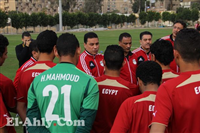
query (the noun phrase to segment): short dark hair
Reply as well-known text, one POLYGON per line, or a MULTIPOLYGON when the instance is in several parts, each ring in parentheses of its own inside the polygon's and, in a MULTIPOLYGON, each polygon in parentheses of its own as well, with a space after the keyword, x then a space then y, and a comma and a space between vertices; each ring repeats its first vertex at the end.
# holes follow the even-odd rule
POLYGON ((46 53, 50 54, 52 52, 53 48, 56 44, 57 38, 58 38, 55 32, 51 30, 46 30, 42 32, 37 36, 37 44, 38 50, 42 53, 46 53))
POLYGON ((147 31, 143 31, 145 32, 141 32, 140 35, 140 40, 142 40, 143 35, 150 35, 152 37, 153 36, 151 32, 147 31))
POLYGON ((122 41, 123 37, 130 37, 132 36, 128 33, 124 32, 125 33, 120 34, 119 39, 120 43, 122 41))
POLYGON ((165 65, 165 66, 170 64, 172 62, 174 58, 173 51, 173 47, 171 43, 172 42, 170 42, 166 40, 161 40, 160 39, 156 40, 151 46, 150 49, 151 53, 155 55, 156 60, 157 60, 161 63, 165 65))
POLYGON ((106 65, 107 68, 111 70, 120 70, 121 66, 122 67, 124 59, 124 53, 123 48, 117 45, 111 45, 107 46, 107 47, 104 54, 104 58, 106 65))
POLYGON ((143 62, 137 67, 136 72, 136 77, 139 77, 142 81, 146 87, 147 84, 151 84, 151 83, 155 84, 160 85, 162 78, 162 71, 161 66, 157 63, 153 61, 146 61, 144 62, 143 62))
POLYGON ((199 27, 198 25, 197 30, 200 31, 200 26, 199 27))
POLYGON ((88 38, 98 38, 97 34, 93 32, 89 32, 85 34, 84 37, 84 43, 87 43, 88 38))
POLYGON ((24 38, 24 36, 28 36, 27 37, 31 36, 29 32, 23 32, 22 34, 22 38, 24 38))
POLYGON ((76 49, 80 46, 79 43, 79 42, 75 35, 69 33, 65 33, 61 35, 60 35, 57 41, 56 47, 58 51, 59 56, 70 55, 72 57, 74 57, 76 49))
POLYGON ((175 21, 173 25, 177 24, 175 23, 180 23, 183 27, 183 29, 188 27, 187 26, 185 22, 181 20, 176 20, 178 21, 175 21))
POLYGON ((34 40, 30 42, 29 48, 29 52, 32 57, 32 51, 34 51, 38 52, 37 43, 37 42, 38 41, 34 40))
POLYGON ((9 44, 8 40, 4 35, 0 34, 0 57, 2 57, 3 53, 4 53, 6 48, 9 44))
POLYGON ((181 30, 180 30, 177 35, 174 43, 174 49, 178 51, 185 62, 194 62, 199 61, 200 57, 200 34, 197 30, 190 28, 186 28, 181 30))

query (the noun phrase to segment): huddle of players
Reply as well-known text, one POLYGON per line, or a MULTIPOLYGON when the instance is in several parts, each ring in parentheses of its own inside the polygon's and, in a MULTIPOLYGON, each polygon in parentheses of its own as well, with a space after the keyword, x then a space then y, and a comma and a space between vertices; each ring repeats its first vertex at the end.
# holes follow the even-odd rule
MULTIPOLYGON (((22 66, 27 67, 20 72, 17 84, 15 85, 17 90, 17 111, 24 122, 27 116, 31 122, 33 119, 40 120, 45 117, 45 126, 49 120, 52 124, 48 129, 44 126, 35 127, 27 125, 28 132, 95 132, 110 132, 114 133, 131 132, 149 132, 148 125, 151 125, 151 132, 165 132, 165 127, 170 132, 199 132, 200 130, 197 124, 199 123, 198 114, 199 109, 197 105, 199 101, 198 94, 200 93, 199 84, 199 72, 200 44, 200 35, 195 29, 187 29, 182 21, 177 21, 174 25, 173 32, 168 38, 171 42, 163 40, 168 37, 157 40, 151 46, 152 33, 143 31, 140 35, 140 47, 131 52, 132 39, 129 33, 122 33, 119 38, 119 46, 115 45, 111 45, 106 48, 104 55, 98 54, 99 44, 98 36, 92 32, 87 33, 84 37, 84 45, 85 51, 80 55, 80 49, 79 42, 73 34, 66 33, 61 35, 57 40, 56 34, 52 31, 45 31, 40 33, 37 38, 37 48, 36 52, 40 51, 35 63, 29 66, 30 62, 22 66), (85 126, 57 126, 61 117, 64 121, 85 120, 85 126), (174 58, 181 72, 180 76, 170 68, 170 64, 174 58), (59 64, 54 64, 53 60, 55 56, 59 58, 59 64), (160 86, 163 81, 164 83, 160 86), (171 80, 168 79, 175 78, 171 80)), ((12 107, 7 104, 2 90, 0 100, 3 99, 5 106, 12 107)), ((9 132, 10 128, 4 123, 1 127, 9 132)), ((32 54, 33 59, 37 58, 32 54)))

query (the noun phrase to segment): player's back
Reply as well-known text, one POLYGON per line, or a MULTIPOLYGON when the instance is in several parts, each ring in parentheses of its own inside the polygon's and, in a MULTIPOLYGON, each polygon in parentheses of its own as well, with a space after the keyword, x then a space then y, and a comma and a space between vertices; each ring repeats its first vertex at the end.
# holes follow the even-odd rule
POLYGON ((168 70, 162 70, 163 74, 162 75, 162 81, 163 83, 170 79, 171 79, 175 78, 179 76, 179 74, 174 71, 170 69, 166 69, 168 70))
POLYGON ((98 98, 93 99, 95 98, 90 95, 98 94, 98 89, 96 81, 90 76, 79 70, 75 65, 68 63, 61 63, 50 69, 46 71, 36 78, 33 82, 33 86, 37 101, 38 101, 38 105, 42 118, 45 118, 47 126, 50 121, 49 131, 58 133, 67 132, 75 132, 77 126, 80 124, 84 127, 84 121, 77 121, 84 116, 80 116, 80 114, 83 109, 90 110, 97 110, 98 104, 98 98))
POLYGON ((161 85, 158 91, 155 109, 156 114, 152 122, 158 122, 167 125, 169 124, 168 128, 169 132, 176 133, 180 132, 185 133, 195 133, 200 132, 200 127, 198 126, 200 122, 200 113, 199 115, 200 109, 200 105, 199 107, 200 99, 200 71, 190 71, 188 72, 183 72, 176 78, 172 79, 161 85), (160 108, 160 104, 164 104, 165 108, 160 108), (169 118, 170 117, 169 123, 168 121, 166 121, 166 118, 169 118), (165 114, 164 116, 160 115, 164 113, 165 114))
POLYGON ((156 92, 152 91, 146 91, 142 94, 137 96, 131 97, 125 100, 122 104, 119 110, 115 120, 114 124, 112 128, 111 133, 126 133, 124 132, 131 133, 149 133, 149 129, 148 126, 150 123, 152 119, 152 115, 154 110, 154 104, 156 96, 156 92))
POLYGON ((131 96, 136 95, 140 92, 139 91, 136 85, 130 83, 119 77, 111 77, 106 75, 102 75, 101 77, 96 78, 99 88, 99 96, 100 94, 99 103, 99 109, 98 107, 97 115, 92 128, 91 133, 109 133, 114 121, 115 117, 120 106, 124 100, 131 96))
POLYGON ((56 65, 56 64, 51 61, 38 61, 36 62, 22 71, 20 75, 20 76, 17 92, 17 98, 18 102, 19 100, 23 102, 27 103, 27 96, 28 90, 34 78, 46 70, 56 65))

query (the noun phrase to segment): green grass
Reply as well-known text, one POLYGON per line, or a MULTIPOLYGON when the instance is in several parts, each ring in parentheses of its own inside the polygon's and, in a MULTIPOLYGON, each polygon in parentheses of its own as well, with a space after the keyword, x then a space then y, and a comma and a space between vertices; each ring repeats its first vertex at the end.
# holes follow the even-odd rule
MULTIPOLYGON (((97 33, 99 37, 100 47, 99 52, 102 51, 102 52, 105 50, 106 46, 113 44, 118 44, 118 38, 121 33, 126 32, 130 33, 132 37, 132 50, 138 47, 139 47, 139 37, 140 33, 144 31, 148 31, 152 32, 153 36, 153 41, 154 41, 159 38, 165 36, 169 34, 171 34, 172 30, 170 27, 170 29, 160 28, 155 29, 151 29, 147 28, 149 29, 142 29, 116 30, 99 31, 95 31, 95 33, 97 33)), ((16 57, 15 48, 15 46, 21 43, 21 35, 4 35, 8 38, 10 45, 9 43, 8 50, 8 57, 2 67, 0 67, 0 72, 6 76, 13 80, 15 76, 16 71, 18 68, 18 61, 16 57)), ((84 50, 83 45, 83 37, 86 32, 76 32, 74 33, 78 39, 81 46, 82 51, 84 50)), ((22 133, 22 127, 16 127, 16 129, 17 133, 22 133)), ((32 34, 32 38, 35 40, 38 34, 32 34)), ((54 62, 58 62, 58 60, 56 58, 54 62)), ((15 116, 13 113, 12 116, 15 116)), ((58 37, 60 34, 59 32, 58 37)))

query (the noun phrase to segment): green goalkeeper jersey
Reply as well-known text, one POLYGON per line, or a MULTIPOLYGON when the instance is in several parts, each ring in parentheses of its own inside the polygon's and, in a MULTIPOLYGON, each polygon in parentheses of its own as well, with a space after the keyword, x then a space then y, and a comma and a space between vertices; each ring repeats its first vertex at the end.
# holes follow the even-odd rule
POLYGON ((89 132, 91 128, 96 115, 96 112, 98 108, 99 96, 99 91, 98 86, 96 82, 92 77, 88 75, 76 68, 76 66, 70 63, 59 63, 54 67, 44 72, 35 78, 30 87, 28 93, 27 121, 27 125, 29 133, 44 132, 44 133, 48 132, 55 133, 72 133, 77 132, 83 133, 89 132))

